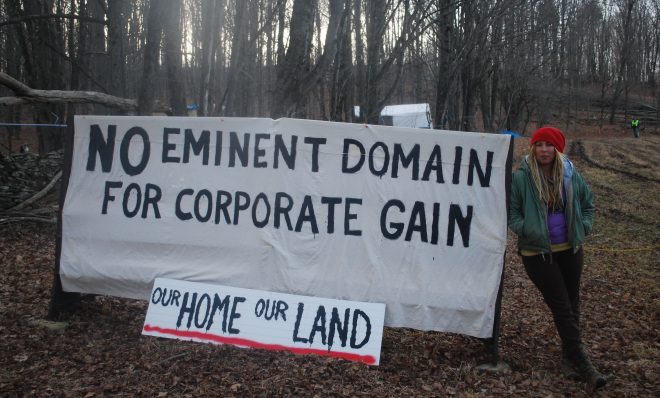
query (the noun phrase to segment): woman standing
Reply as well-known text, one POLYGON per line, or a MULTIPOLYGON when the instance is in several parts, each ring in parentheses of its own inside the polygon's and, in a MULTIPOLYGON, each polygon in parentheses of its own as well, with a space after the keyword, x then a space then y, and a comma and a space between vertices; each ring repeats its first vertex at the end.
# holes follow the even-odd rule
POLYGON ((593 367, 582 344, 579 322, 579 298, 580 282, 583 265, 583 251, 581 246, 586 235, 591 232, 594 209, 592 193, 582 177, 564 155, 565 137, 559 129, 552 127, 541 127, 531 137, 529 153, 521 163, 519 170, 514 173, 511 188, 509 226, 518 236, 519 253, 528 276, 539 290, 552 313, 556 327, 562 342, 563 366, 572 375, 577 374, 588 383, 591 388, 599 388, 606 384, 607 379, 593 367))

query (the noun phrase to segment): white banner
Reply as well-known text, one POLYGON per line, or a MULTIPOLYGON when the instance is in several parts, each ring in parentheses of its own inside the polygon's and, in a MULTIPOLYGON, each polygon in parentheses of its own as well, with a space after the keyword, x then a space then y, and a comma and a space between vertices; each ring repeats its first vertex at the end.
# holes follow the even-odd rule
POLYGON ((154 279, 159 277, 269 291, 386 304, 385 325, 454 332, 480 337, 490 337, 506 242, 506 169, 510 136, 287 119, 136 117, 80 116, 75 119, 75 138, 71 172, 63 212, 63 231, 60 270, 64 290, 147 299, 154 279))
POLYGON ((384 304, 356 302, 285 294, 158 278, 154 283, 143 328, 144 335, 220 344, 229 344, 249 348, 290 351, 299 354, 309 354, 329 356, 375 365, 379 365, 385 308, 384 304))

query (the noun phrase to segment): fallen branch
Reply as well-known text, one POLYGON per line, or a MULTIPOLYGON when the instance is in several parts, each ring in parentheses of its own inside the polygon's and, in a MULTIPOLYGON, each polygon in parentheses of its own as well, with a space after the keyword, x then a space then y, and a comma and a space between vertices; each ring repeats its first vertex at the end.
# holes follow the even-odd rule
POLYGON ((171 356, 155 363, 155 365, 159 365, 169 361, 183 357, 184 357, 189 354, 185 352, 183 353, 171 356))
POLYGON ((90 91, 41 90, 33 89, 8 75, 0 71, 0 85, 4 85, 15 93, 17 97, 0 97, 0 105, 10 106, 31 103, 90 103, 101 104, 109 107, 121 109, 127 111, 133 111, 137 110, 137 100, 122 98, 103 93, 90 91))
POLYGON ((52 208, 45 208, 41 209, 35 209, 34 211, 26 212, 1 212, 0 216, 7 218, 26 217, 41 217, 43 218, 48 216, 57 212, 57 210, 52 208))
POLYGON ((59 210, 59 205, 54 205, 54 206, 35 209, 30 211, 28 215, 37 215, 55 213, 59 210))
POLYGON ((57 218, 55 217, 50 218, 40 217, 9 217, 5 218, 0 218, 0 224, 4 224, 12 222, 29 221, 43 222, 45 223, 56 224, 57 222, 57 218))
POLYGON ((23 202, 13 207, 6 210, 6 212, 10 212, 20 210, 38 200, 47 194, 61 177, 63 172, 60 170, 43 189, 38 192, 23 202))

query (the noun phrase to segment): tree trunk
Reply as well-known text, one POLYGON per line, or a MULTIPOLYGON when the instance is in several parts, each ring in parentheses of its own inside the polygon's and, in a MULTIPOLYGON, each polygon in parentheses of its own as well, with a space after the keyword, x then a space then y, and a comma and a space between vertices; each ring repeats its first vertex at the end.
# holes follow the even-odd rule
POLYGON ((108 51, 110 68, 108 90, 109 94, 120 97, 124 97, 127 95, 126 90, 126 59, 124 47, 124 38, 126 34, 126 18, 125 14, 126 10, 124 0, 115 0, 108 3, 108 51))
POLYGON ((367 22, 366 31, 367 42, 366 83, 366 101, 365 114, 366 122, 372 124, 378 124, 379 113, 378 104, 380 100, 380 90, 378 76, 383 59, 383 37, 385 30, 386 0, 367 0, 366 18, 367 22))
POLYGON ((286 14, 287 0, 277 0, 278 24, 277 51, 277 64, 282 65, 285 61, 285 56, 284 33, 286 25, 286 14))
POLYGON ((151 115, 154 107, 155 99, 155 89, 159 66, 159 59, 161 39, 163 28, 162 22, 165 14, 163 10, 166 4, 158 0, 151 0, 148 13, 147 30, 147 38, 144 53, 142 76, 138 96, 138 114, 143 115, 151 115))
MULTIPOLYGON (((108 92, 110 71, 108 65, 108 59, 105 47, 105 26, 97 23, 88 23, 89 47, 89 67, 91 68, 88 72, 90 79, 90 88, 104 92, 108 92)), ((89 17, 98 20, 105 20, 104 0, 90 0, 87 2, 89 17)))
POLYGON ((290 25, 289 36, 289 45, 282 63, 278 67, 277 91, 275 96, 277 100, 271 115, 275 118, 284 117, 305 117, 304 112, 297 105, 304 102, 305 94, 299 91, 302 83, 301 79, 312 68, 310 59, 313 35, 314 15, 318 4, 318 0, 295 0, 290 25))
POLYGON ((176 116, 183 116, 187 115, 186 102, 186 94, 183 75, 181 70, 182 64, 182 44, 181 21, 181 0, 167 0, 166 21, 164 37, 164 44, 165 52, 164 59, 167 75, 167 85, 169 96, 169 102, 172 110, 172 114, 176 116))
POLYGON ((362 24, 362 2, 357 0, 353 2, 354 14, 353 18, 354 22, 355 45, 356 82, 357 102, 359 105, 359 113, 354 120, 362 123, 366 123, 365 113, 366 107, 366 89, 366 68, 364 44, 363 38, 364 34, 362 24))
POLYGON ((344 0, 344 8, 338 32, 338 47, 332 73, 332 79, 330 93, 330 120, 335 121, 351 121, 351 113, 350 109, 352 88, 353 84, 353 76, 351 72, 352 66, 351 25, 351 0, 344 0))
POLYGON ((440 18, 436 21, 437 41, 440 45, 439 52, 439 57, 438 76, 436 84, 436 92, 435 123, 442 129, 447 129, 452 123, 454 116, 448 103, 450 84, 452 80, 451 66, 454 61, 454 37, 453 30, 454 26, 455 4, 452 0, 440 0, 440 18))
POLYGON ((227 85, 222 99, 219 104, 227 109, 222 113, 228 116, 237 116, 242 112, 244 116, 246 111, 244 102, 242 104, 241 94, 246 89, 247 79, 244 72, 245 66, 248 61, 246 55, 248 43, 249 22, 247 13, 248 1, 244 0, 236 3, 233 36, 229 69, 227 79, 227 85))
POLYGON ((199 108, 198 112, 200 116, 208 116, 210 107, 209 100, 211 88, 211 81, 215 59, 217 39, 218 36, 217 31, 219 24, 219 10, 224 9, 224 5, 222 0, 204 0, 202 4, 202 43, 200 91, 199 108))
POLYGON ((629 48, 631 44, 631 26, 632 14, 635 2, 635 0, 626 0, 626 10, 624 15, 623 30, 623 40, 621 44, 620 63, 616 79, 616 83, 612 99, 610 113, 609 122, 610 124, 614 123, 615 117, 620 95, 623 90, 624 79, 629 56, 629 48))
MULTIPOLYGON (((62 56, 65 52, 64 47, 63 29, 59 28, 55 19, 49 18, 26 21, 25 39, 30 41, 23 47, 27 51, 24 56, 32 67, 31 73, 27 76, 31 86, 40 89, 62 89, 65 85, 63 79, 64 73, 62 56)), ((39 152, 46 153, 62 147, 61 133, 51 128, 37 127, 39 152)), ((47 124, 54 120, 63 118, 64 108, 60 105, 47 104, 34 109, 35 122, 47 124)), ((50 15, 53 11, 53 2, 49 0, 28 1, 23 4, 26 13, 30 15, 50 15)))

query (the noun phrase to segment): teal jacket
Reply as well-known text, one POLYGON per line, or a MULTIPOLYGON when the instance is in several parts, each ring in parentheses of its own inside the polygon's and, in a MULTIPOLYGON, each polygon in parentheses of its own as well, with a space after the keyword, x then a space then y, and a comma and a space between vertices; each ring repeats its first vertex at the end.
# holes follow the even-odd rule
MULTIPOLYGON (((525 158, 518 169, 513 175, 511 187, 510 206, 508 225, 511 230, 518 235, 518 248, 543 253, 551 253, 551 245, 547 223, 547 207, 541 200, 533 184, 527 159, 525 158)), ((593 202, 593 194, 582 177, 567 158, 564 164, 564 180, 562 185, 566 202, 565 213, 567 224, 569 242, 574 251, 578 250, 587 235, 591 233, 593 216, 595 209, 593 202)))

